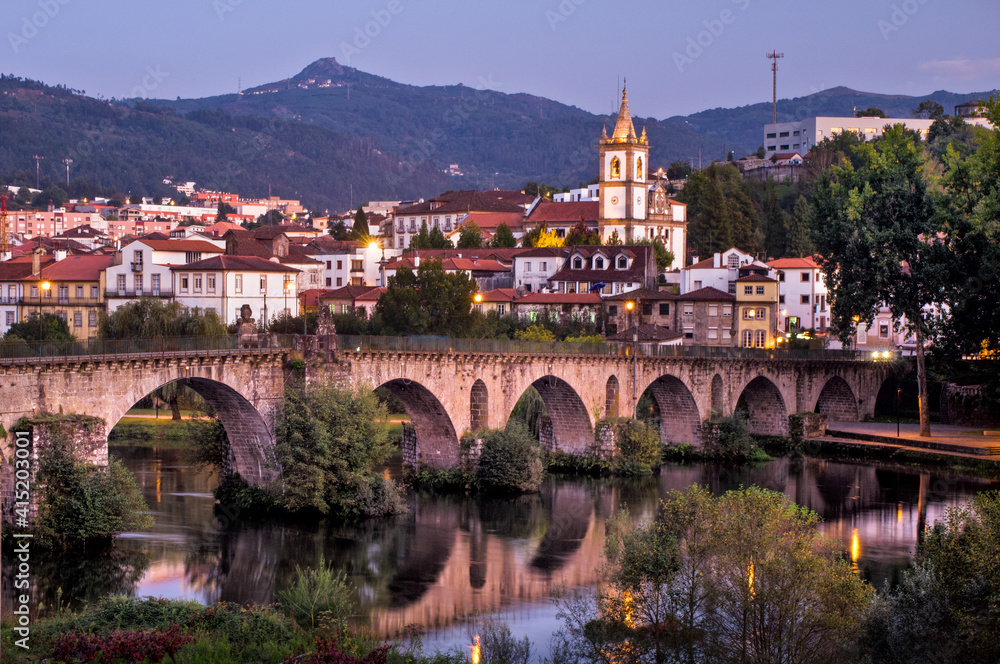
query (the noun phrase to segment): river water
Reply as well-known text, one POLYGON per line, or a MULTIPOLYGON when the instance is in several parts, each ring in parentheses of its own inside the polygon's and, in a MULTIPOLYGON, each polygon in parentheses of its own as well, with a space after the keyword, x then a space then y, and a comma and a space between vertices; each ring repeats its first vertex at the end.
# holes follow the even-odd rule
POLYGON ((66 602, 92 602, 109 593, 189 599, 208 604, 219 601, 266 604, 293 578, 295 566, 316 566, 321 556, 346 572, 359 590, 363 622, 379 635, 391 636, 410 623, 426 628, 428 649, 458 647, 467 642, 467 621, 476 614, 497 613, 507 620, 516 636, 529 635, 537 651, 546 652, 549 635, 559 626, 551 596, 561 588, 590 589, 598 579, 606 518, 623 504, 638 518, 649 519, 663 493, 698 483, 716 492, 754 484, 781 492, 821 514, 821 532, 838 541, 863 577, 878 585, 895 581, 911 559, 919 532, 951 506, 960 505, 976 492, 999 487, 1000 483, 936 470, 923 471, 880 463, 853 463, 815 459, 778 459, 762 465, 735 467, 701 463, 664 467, 659 475, 638 480, 549 478, 538 495, 506 500, 410 494, 408 515, 353 524, 331 522, 246 521, 211 496, 217 480, 212 472, 191 466, 182 450, 114 447, 110 449, 135 473, 156 521, 151 531, 125 534, 109 552, 56 561, 37 571, 40 590, 51 599, 59 586, 66 602))

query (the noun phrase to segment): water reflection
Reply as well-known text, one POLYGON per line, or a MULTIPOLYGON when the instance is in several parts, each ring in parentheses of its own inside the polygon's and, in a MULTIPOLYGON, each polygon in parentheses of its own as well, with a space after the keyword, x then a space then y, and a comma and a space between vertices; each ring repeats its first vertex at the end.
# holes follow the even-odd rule
POLYGON ((909 563, 921 529, 975 492, 997 487, 997 483, 968 477, 917 471, 887 464, 856 464, 815 459, 777 460, 763 465, 738 467, 700 464, 666 468, 657 476, 635 480, 548 479, 540 494, 505 500, 411 494, 409 513, 401 517, 350 524, 323 521, 313 523, 249 522, 211 497, 215 476, 187 464, 181 451, 111 448, 136 474, 157 523, 151 532, 127 535, 110 551, 38 568, 38 587, 51 603, 57 586, 64 588, 64 599, 92 602, 106 594, 158 595, 210 603, 221 600, 266 603, 293 578, 295 566, 316 565, 322 557, 344 570, 358 588, 365 619, 378 634, 391 635, 412 622, 431 629, 449 626, 475 614, 504 611, 527 623, 550 620, 547 600, 557 587, 589 587, 598 580, 607 517, 625 504, 637 519, 650 519, 663 493, 698 483, 717 493, 754 484, 781 492, 822 515, 821 532, 841 542, 845 553, 863 576, 877 584, 894 580, 909 563))

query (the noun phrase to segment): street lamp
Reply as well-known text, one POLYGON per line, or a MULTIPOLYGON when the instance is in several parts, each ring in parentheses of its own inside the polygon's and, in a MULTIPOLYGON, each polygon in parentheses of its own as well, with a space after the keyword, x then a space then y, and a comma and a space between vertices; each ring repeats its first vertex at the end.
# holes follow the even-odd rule
POLYGON ((853 337, 853 343, 855 352, 857 349, 858 325, 860 319, 860 315, 854 315, 852 320, 854 321, 855 331, 853 337))
POLYGON ((47 281, 43 281, 40 286, 38 306, 38 318, 39 332, 40 336, 45 336, 42 333, 42 327, 41 323, 42 313, 42 292, 48 293, 51 288, 51 284, 47 281))
POLYGON ((289 280, 285 282, 284 293, 284 311, 286 319, 290 318, 290 312, 287 306, 287 298, 290 293, 294 292, 295 285, 293 281, 289 280))

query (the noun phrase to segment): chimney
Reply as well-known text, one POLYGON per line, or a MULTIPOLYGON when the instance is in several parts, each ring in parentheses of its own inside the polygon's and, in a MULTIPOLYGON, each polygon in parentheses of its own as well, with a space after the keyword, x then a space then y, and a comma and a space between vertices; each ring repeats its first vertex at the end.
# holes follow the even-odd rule
POLYGON ((721 260, 722 253, 716 252, 713 256, 713 267, 718 268, 722 267, 722 258, 721 260))
POLYGON ((39 248, 32 252, 32 275, 38 275, 40 271, 40 265, 41 249, 39 248))
POLYGON ((413 260, 414 260, 414 267, 419 267, 420 263, 420 256, 416 255, 413 260))
POLYGON ((57 262, 63 260, 67 257, 67 249, 58 249, 54 251, 54 257, 57 262))

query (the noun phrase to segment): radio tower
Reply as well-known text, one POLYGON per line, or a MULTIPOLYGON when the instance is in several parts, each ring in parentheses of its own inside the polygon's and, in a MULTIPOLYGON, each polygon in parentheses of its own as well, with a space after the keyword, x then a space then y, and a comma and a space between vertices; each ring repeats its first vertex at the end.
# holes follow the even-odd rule
POLYGON ((45 158, 36 154, 32 157, 36 160, 36 189, 40 189, 40 172, 39 168, 40 160, 45 158))
POLYGON ((70 180, 70 164, 73 163, 73 159, 67 158, 62 161, 66 166, 66 181, 67 189, 68 191, 70 180))
POLYGON ((777 124, 776 107, 776 75, 778 68, 777 60, 784 57, 783 53, 780 54, 775 51, 766 55, 767 58, 772 60, 773 84, 773 118, 772 123, 777 124))

